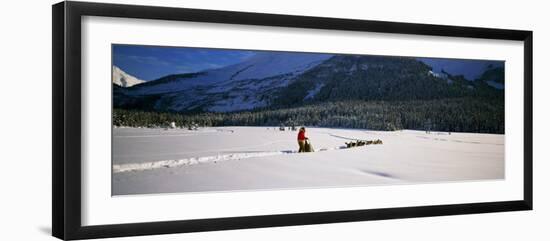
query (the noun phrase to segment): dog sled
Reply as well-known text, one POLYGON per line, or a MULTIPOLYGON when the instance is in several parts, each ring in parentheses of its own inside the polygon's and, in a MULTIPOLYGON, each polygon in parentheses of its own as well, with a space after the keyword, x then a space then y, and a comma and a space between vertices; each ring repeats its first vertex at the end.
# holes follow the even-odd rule
POLYGON ((306 138, 304 148, 304 152, 314 152, 314 150, 313 146, 308 138, 307 140, 306 138))

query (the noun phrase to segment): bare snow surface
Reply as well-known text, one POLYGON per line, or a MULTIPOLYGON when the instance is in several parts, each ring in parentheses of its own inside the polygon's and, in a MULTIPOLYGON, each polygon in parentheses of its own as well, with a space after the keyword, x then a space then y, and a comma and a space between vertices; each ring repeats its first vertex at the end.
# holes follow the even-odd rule
POLYGON ((297 153, 296 131, 281 131, 274 127, 212 127, 192 131, 177 129, 172 130, 137 128, 114 128, 113 133, 113 195, 246 190, 304 188, 380 185, 494 179, 504 179, 504 135, 488 134, 423 132, 410 130, 391 132, 344 129, 318 128, 308 128, 307 133, 316 151, 312 153, 297 153), (369 140, 382 139, 383 145, 372 145, 346 149, 344 143, 356 139, 369 140))

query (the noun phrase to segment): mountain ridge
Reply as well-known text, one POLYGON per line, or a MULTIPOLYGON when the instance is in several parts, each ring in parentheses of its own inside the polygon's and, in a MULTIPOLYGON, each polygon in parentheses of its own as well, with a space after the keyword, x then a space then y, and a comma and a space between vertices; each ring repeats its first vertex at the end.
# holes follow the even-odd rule
POLYGON ((114 106, 119 108, 177 112, 223 112, 244 111, 262 108, 285 108, 326 101, 359 100, 367 101, 424 100, 467 97, 503 99, 504 69, 498 67, 485 70, 478 79, 468 80, 463 75, 441 74, 434 73, 432 67, 416 58, 366 55, 326 55, 299 53, 264 53, 252 57, 240 63, 220 68, 194 73, 170 75, 151 81, 120 89, 115 90, 114 106))

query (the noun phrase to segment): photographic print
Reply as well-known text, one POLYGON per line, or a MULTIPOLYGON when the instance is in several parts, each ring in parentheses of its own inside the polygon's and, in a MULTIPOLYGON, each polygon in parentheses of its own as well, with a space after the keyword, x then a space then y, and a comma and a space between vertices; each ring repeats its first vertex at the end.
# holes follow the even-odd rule
POLYGON ((313 53, 258 50, 112 44, 112 195, 267 190, 457 182, 504 179, 505 124, 504 119, 505 64, 500 60, 436 58, 418 56, 390 56, 336 53, 313 53))

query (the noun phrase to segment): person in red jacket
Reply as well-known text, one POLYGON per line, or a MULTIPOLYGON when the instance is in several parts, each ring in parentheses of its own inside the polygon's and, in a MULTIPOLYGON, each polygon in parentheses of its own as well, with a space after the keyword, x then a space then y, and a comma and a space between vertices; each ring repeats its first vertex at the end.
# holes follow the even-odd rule
POLYGON ((305 144, 307 137, 305 135, 305 127, 301 127, 299 130, 297 139, 298 141, 299 147, 299 151, 297 152, 305 152, 305 144))

